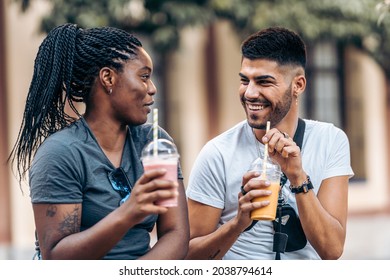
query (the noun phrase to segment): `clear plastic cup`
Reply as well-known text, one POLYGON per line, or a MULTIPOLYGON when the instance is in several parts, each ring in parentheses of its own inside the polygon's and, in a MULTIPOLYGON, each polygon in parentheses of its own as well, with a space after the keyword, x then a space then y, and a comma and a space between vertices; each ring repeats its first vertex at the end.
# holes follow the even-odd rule
MULTIPOLYGON (((146 145, 142 151, 141 158, 145 171, 156 169, 163 168, 167 170, 166 174, 159 179, 161 179, 173 181, 177 182, 178 178, 178 162, 179 156, 178 151, 174 143, 168 140, 164 139, 157 139, 157 142, 153 141, 146 145)), ((174 207, 178 205, 178 200, 176 196, 174 198, 157 201, 157 205, 168 207, 174 207)))
POLYGON ((281 169, 279 165, 271 159, 268 156, 264 165, 264 159, 259 157, 252 163, 249 169, 251 171, 258 171, 261 175, 250 180, 267 180, 271 182, 270 186, 265 188, 272 191, 272 195, 266 196, 258 197, 252 200, 252 202, 262 201, 266 200, 270 201, 270 205, 256 209, 251 212, 251 220, 275 220, 279 194, 280 188, 281 169))

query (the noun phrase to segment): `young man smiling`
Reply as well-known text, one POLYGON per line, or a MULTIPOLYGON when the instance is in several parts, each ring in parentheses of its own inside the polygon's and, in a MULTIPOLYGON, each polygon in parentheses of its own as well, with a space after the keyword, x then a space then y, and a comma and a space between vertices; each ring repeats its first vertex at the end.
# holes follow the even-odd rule
POLYGON ((270 183, 266 181, 250 181, 256 174, 247 170, 253 161, 264 154, 264 148, 267 143, 269 156, 280 165, 286 179, 281 186, 281 196, 286 204, 290 205, 299 219, 290 218, 294 228, 301 228, 301 231, 288 232, 287 250, 281 254, 281 259, 336 259, 342 256, 346 233, 348 182, 353 173, 350 163, 349 142, 344 132, 332 124, 299 118, 299 96, 304 93, 306 85, 305 69, 306 61, 306 47, 301 38, 294 32, 285 28, 275 27, 262 30, 248 37, 242 44, 242 61, 239 75, 241 83, 238 91, 247 119, 208 142, 200 153, 191 172, 187 191, 190 223, 190 246, 187 259, 274 259, 274 222, 262 220, 253 225, 249 213, 254 209, 266 206, 269 202, 251 203, 253 197, 268 196, 270 192, 265 189, 270 183), (266 122, 271 122, 271 129, 266 133, 266 122), (298 136, 303 136, 302 144, 297 142, 298 136))

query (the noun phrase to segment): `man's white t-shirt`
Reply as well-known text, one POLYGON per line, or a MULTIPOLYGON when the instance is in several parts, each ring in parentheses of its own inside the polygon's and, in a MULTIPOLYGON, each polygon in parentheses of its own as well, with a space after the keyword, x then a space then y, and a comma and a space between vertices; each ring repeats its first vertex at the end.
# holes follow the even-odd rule
MULTIPOLYGON (((238 196, 242 182, 242 177, 248 170, 251 164, 259 155, 258 147, 251 128, 245 120, 210 141, 203 147, 196 160, 190 175, 187 190, 188 198, 210 206, 222 209, 222 214, 219 222, 219 226, 230 220, 236 215, 238 207, 238 196)), ((310 177, 314 187, 313 191, 317 194, 322 180, 336 176, 353 176, 353 171, 350 164, 350 152, 348 138, 342 130, 329 123, 310 120, 304 120, 306 124, 302 147, 302 160, 303 168, 310 177)), ((275 253, 273 249, 273 239, 274 231, 272 221, 259 221, 251 230, 243 232, 224 257, 224 259, 275 259, 275 253)), ((292 252, 281 253, 281 259, 321 259, 308 241, 306 246, 300 250, 292 252)), ((288 188, 289 182, 281 189, 289 204, 297 211, 295 197, 288 188)), ((262 155, 264 151, 264 145, 259 142, 262 155)))

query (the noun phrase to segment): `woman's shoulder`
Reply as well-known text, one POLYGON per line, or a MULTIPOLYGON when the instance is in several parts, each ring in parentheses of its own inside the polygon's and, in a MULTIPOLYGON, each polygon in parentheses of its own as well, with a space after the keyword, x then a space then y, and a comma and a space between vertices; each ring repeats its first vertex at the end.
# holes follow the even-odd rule
MULTIPOLYGON (((146 123, 141 125, 135 126, 129 126, 129 130, 131 135, 133 139, 141 142, 144 141, 148 142, 153 140, 154 133, 153 129, 153 124, 151 123, 146 123)), ((172 140, 172 138, 168 133, 166 130, 159 126, 158 127, 158 138, 163 138, 167 139, 172 140)))
POLYGON ((76 121, 68 126, 52 134, 45 139, 41 145, 38 150, 48 151, 52 151, 60 153, 62 151, 68 150, 76 144, 80 143, 80 140, 86 139, 87 135, 87 131, 80 121, 76 121))

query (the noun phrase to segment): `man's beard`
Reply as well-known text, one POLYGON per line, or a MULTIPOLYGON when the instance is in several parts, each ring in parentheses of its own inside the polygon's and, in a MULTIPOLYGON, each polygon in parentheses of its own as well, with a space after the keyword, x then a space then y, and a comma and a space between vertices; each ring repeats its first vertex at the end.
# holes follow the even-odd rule
MULTIPOLYGON (((275 109, 271 113, 268 121, 270 121, 271 127, 275 127, 279 122, 283 120, 283 118, 287 115, 290 110, 292 102, 292 97, 291 92, 292 88, 292 84, 290 84, 289 88, 285 91, 283 97, 283 102, 285 103, 277 103, 275 109)), ((257 123, 258 118, 254 115, 250 116, 247 112, 248 123, 252 128, 257 129, 265 130, 266 128, 266 122, 264 123, 257 123)))

